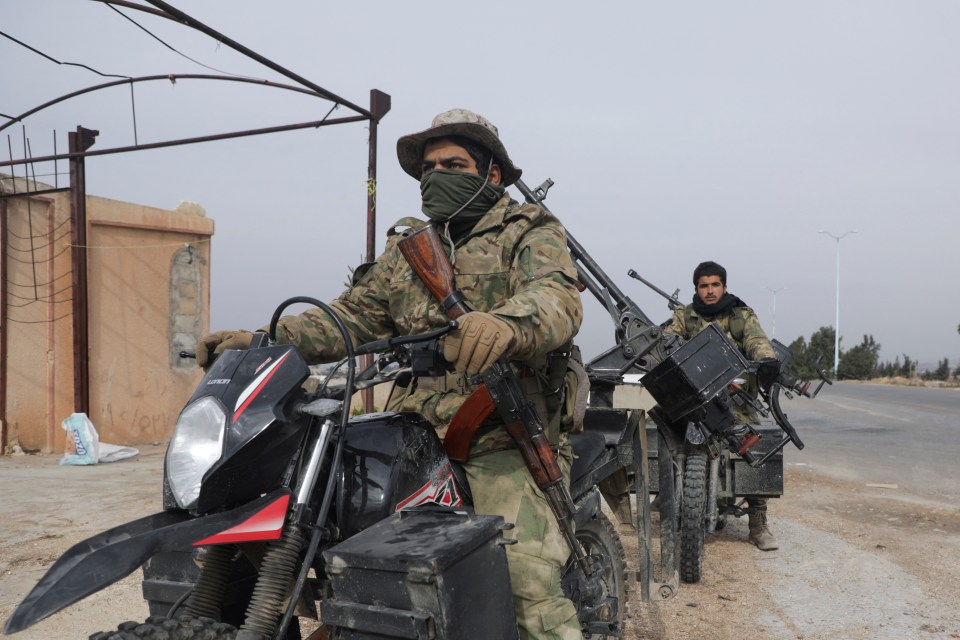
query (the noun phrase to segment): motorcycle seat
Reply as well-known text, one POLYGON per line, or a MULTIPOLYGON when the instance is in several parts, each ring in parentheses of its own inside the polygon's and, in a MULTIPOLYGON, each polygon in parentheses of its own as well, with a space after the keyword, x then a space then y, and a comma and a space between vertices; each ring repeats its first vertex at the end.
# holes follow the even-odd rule
POLYGON ((604 452, 606 448, 606 440, 601 433, 594 431, 586 431, 578 434, 571 435, 570 439, 574 457, 571 469, 571 486, 587 473, 591 466, 604 452))
POLYGON ((608 446, 616 446, 622 436, 630 418, 630 410, 601 407, 588 407, 584 416, 584 431, 602 434, 608 446))

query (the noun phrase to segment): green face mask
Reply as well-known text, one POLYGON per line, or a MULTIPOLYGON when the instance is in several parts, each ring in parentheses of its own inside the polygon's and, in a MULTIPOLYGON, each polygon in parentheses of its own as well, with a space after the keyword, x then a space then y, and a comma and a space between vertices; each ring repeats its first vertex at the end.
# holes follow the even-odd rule
POLYGON ((503 197, 505 190, 502 186, 490 184, 483 178, 475 174, 446 170, 432 170, 421 178, 422 212, 433 221, 448 221, 455 216, 459 219, 479 219, 499 200, 503 197))

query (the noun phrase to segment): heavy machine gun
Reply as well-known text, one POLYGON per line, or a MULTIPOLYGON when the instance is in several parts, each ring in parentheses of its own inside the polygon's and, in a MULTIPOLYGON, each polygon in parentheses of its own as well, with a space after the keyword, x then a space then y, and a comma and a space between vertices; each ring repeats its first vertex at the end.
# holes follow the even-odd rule
MULTIPOLYGON (((585 365, 591 383, 590 410, 601 412, 613 405, 613 390, 629 374, 639 374, 659 404, 678 416, 694 415, 703 422, 715 414, 724 417, 729 414, 727 386, 746 370, 747 365, 735 347, 721 331, 704 331, 697 339, 686 342, 664 332, 612 280, 568 231, 567 244, 576 265, 581 286, 592 293, 610 314, 615 328, 615 344, 585 365), (726 407, 726 412, 711 409, 715 407, 726 407)), ((639 570, 636 576, 644 602, 668 598, 676 593, 680 577, 678 540, 676 523, 679 510, 672 464, 659 464, 657 481, 651 478, 647 462, 653 450, 669 453, 671 449, 660 434, 655 436, 656 450, 651 446, 644 425, 632 430, 629 443, 616 442, 615 458, 620 471, 600 485, 608 502, 623 522, 630 520, 629 493, 637 495, 636 525, 639 545, 639 570), (659 485, 660 505, 660 560, 654 569, 650 505, 646 497, 654 485, 659 485)), ((527 201, 547 209, 544 202, 548 190, 554 183, 549 179, 533 191, 520 179, 515 184, 527 201)), ((588 436, 592 425, 587 419, 585 426, 588 436)), ((709 422, 723 425, 725 419, 709 422)))
MULTIPOLYGON (((622 507, 631 490, 637 497, 637 525, 640 548, 639 580, 644 601, 650 601, 654 592, 665 598, 675 591, 679 575, 687 582, 698 581, 703 547, 703 517, 711 514, 711 531, 718 512, 701 504, 699 509, 689 508, 683 470, 688 453, 727 451, 725 460, 754 468, 765 466, 759 473, 780 480, 769 484, 768 495, 782 494, 782 449, 789 441, 803 449, 803 443, 779 406, 780 392, 808 394, 809 383, 791 379, 784 373, 790 352, 780 344, 776 360, 758 363, 747 361, 719 325, 713 323, 687 341, 666 332, 625 295, 568 231, 567 244, 578 270, 579 282, 606 308, 614 323, 616 344, 590 361, 586 367, 591 383, 590 407, 613 407, 613 391, 628 374, 639 374, 640 380, 658 404, 649 414, 657 425, 641 429, 633 460, 624 464, 620 485, 603 494, 622 521, 622 507), (772 415, 779 428, 766 431, 772 441, 782 429, 782 436, 769 448, 767 439, 755 454, 751 449, 761 441, 761 432, 735 419, 735 405, 750 402, 764 415, 772 415), (659 495, 660 527, 660 582, 654 579, 649 502, 645 498, 649 491, 659 495), (678 525, 681 503, 693 524, 684 528, 685 547, 698 530, 700 554, 680 553, 678 525), (743 390, 743 378, 760 374, 764 379, 762 404, 743 390), (649 472, 647 462, 656 462, 656 473, 649 472), (619 495, 619 504, 610 497, 619 495)), ((544 201, 553 181, 548 179, 533 191, 520 179, 515 184, 528 202, 545 208, 544 201)), ((719 454, 710 466, 709 504, 717 504, 719 454)), ((671 297, 631 270, 627 274, 644 282, 667 300, 672 310, 681 306, 676 293, 671 297)))
MULTIPOLYGON (((644 375, 654 373, 654 378, 672 377, 693 357, 699 370, 707 367, 709 378, 693 371, 679 371, 681 385, 672 389, 669 397, 659 397, 651 390, 661 406, 669 405, 674 413, 685 415, 711 402, 716 395, 724 393, 727 386, 747 369, 747 364, 727 337, 720 332, 685 342, 670 334, 665 334, 662 327, 651 320, 635 302, 624 293, 567 230, 567 244, 578 270, 578 277, 583 287, 591 292, 610 314, 615 327, 615 345, 593 358, 586 366, 591 383, 591 405, 612 406, 612 394, 615 386, 622 383, 625 375, 632 374, 644 375)), ((548 179, 533 191, 520 179, 515 184, 528 202, 538 205, 549 211, 544 202, 553 181, 548 179)))

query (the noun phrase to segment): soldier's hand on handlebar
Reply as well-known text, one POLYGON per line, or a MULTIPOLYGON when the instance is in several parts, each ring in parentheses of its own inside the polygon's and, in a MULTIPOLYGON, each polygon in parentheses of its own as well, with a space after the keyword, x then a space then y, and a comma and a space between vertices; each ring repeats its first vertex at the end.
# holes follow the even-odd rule
POLYGON ((222 331, 213 333, 203 337, 196 346, 196 359, 199 366, 206 370, 223 351, 230 349, 248 349, 254 336, 252 332, 244 330, 236 330, 234 331, 222 331))
POLYGON ((764 389, 768 389, 774 382, 777 382, 781 372, 781 363, 775 358, 768 358, 759 361, 757 367, 757 373, 756 371, 757 380, 764 389))
POLYGON ((458 327, 443 338, 443 355, 447 361, 453 363, 456 370, 472 376, 487 369, 502 356, 511 354, 516 342, 516 334, 512 325, 507 321, 489 313, 475 311, 463 315, 458 320, 458 327))

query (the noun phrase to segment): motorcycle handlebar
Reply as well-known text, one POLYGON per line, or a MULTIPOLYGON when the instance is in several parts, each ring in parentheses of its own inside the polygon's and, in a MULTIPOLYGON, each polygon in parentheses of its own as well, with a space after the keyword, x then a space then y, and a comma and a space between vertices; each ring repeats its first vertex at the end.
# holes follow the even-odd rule
POLYGON ((457 328, 458 324, 456 320, 451 320, 444 326, 438 329, 423 333, 404 336, 393 337, 374 341, 361 345, 355 349, 355 354, 360 355, 388 351, 398 346, 424 342, 428 342, 444 335, 457 328))

